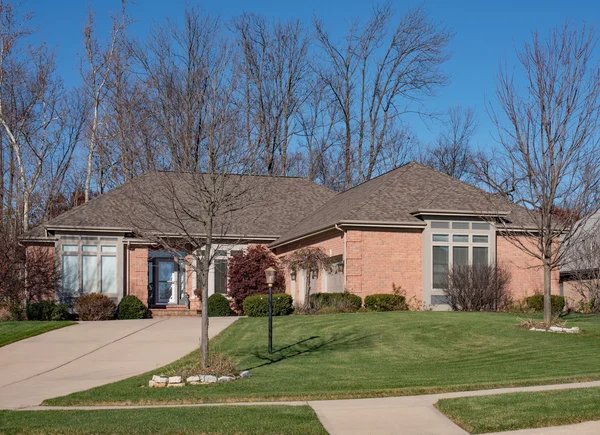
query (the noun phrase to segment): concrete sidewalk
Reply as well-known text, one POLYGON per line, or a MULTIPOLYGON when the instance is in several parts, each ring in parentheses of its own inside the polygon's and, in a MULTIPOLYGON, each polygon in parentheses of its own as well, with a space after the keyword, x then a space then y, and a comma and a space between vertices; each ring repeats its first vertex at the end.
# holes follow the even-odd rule
MULTIPOLYGON (((473 396, 479 396, 530 391, 538 391, 592 387, 600 387, 600 381, 589 382, 486 390, 471 391, 413 396, 367 399, 338 400, 328 401, 312 401, 308 403, 314 409, 323 425, 331 435, 344 434, 363 434, 367 433, 416 435, 443 434, 468 434, 464 430, 455 424, 436 409, 434 405, 439 399, 473 396)), ((534 429, 524 434, 563 433, 561 432, 547 432, 548 429, 534 429)), ((589 426, 593 428, 595 434, 600 433, 600 422, 590 422, 589 426)), ((579 432, 563 432, 566 434, 579 432)))
MULTIPOLYGON (((163 366, 180 358, 198 347, 200 332, 200 317, 174 317, 172 318, 94 322, 84 322, 27 339, 0 348, 0 372, 4 373, 0 380, 0 409, 14 409, 39 405, 43 400, 117 381, 163 366)), ((233 318, 211 318, 209 334, 212 338, 237 319, 233 318)))

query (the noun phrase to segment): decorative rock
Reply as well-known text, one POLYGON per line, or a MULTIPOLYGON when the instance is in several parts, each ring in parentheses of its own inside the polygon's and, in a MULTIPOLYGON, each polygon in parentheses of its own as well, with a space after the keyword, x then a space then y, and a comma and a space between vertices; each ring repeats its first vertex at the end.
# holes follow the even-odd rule
POLYGON ((167 383, 163 383, 155 382, 154 384, 154 388, 162 388, 167 386, 167 383))
POLYGON ((205 376, 200 376, 201 381, 205 383, 216 383, 218 380, 216 376, 208 375, 203 375, 205 376))
POLYGON ((168 378, 168 383, 171 384, 177 384, 182 383, 182 377, 180 376, 172 376, 168 378))
POLYGON ((169 378, 165 376, 161 375, 154 375, 151 380, 157 383, 165 383, 169 382, 169 378))
POLYGON ((155 382, 156 381, 150 380, 148 384, 148 388, 149 387, 151 388, 155 386, 155 382))
POLYGON ((169 387, 184 387, 185 385, 186 384, 182 382, 180 383, 170 383, 166 386, 169 387))
POLYGON ((190 383, 195 382, 200 382, 200 376, 189 376, 186 380, 186 382, 190 383))
POLYGON ((245 379, 243 378, 249 378, 250 376, 250 371, 248 370, 244 370, 246 371, 242 371, 239 375, 239 378, 245 379))
POLYGON ((218 380, 219 383, 225 382, 229 382, 235 379, 234 377, 228 376, 221 376, 223 377, 219 377, 218 380))
POLYGON ((191 385, 203 385, 203 383, 202 382, 192 381, 188 383, 191 385))

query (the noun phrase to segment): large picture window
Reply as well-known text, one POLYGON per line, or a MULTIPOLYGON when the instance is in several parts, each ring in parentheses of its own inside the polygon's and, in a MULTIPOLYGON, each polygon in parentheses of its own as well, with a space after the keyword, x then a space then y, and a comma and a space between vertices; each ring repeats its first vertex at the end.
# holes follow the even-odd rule
POLYGON ((95 244, 89 241, 84 241, 80 243, 63 243, 61 247, 62 273, 62 291, 68 294, 80 293, 104 293, 113 294, 117 293, 117 245, 113 242, 107 242, 101 241, 95 244))
POLYGON ((444 289, 446 285, 449 271, 453 267, 467 266, 471 265, 478 266, 487 266, 490 261, 490 242, 493 236, 490 232, 490 224, 481 222, 454 221, 450 222, 432 221, 430 239, 432 246, 432 289, 444 289), (448 231, 439 231, 444 228, 448 231))
POLYGON ((227 275, 228 265, 227 258, 220 258, 214 260, 214 293, 227 294, 227 275))

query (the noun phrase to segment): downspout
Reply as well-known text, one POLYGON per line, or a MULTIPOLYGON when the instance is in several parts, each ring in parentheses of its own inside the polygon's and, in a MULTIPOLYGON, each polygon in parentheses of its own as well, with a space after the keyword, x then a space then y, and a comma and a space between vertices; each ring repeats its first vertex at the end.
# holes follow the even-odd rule
POLYGON ((343 274, 343 287, 344 285, 343 292, 347 291, 347 260, 346 262, 347 254, 347 250, 346 245, 347 247, 346 238, 346 231, 342 229, 337 225, 339 224, 335 224, 334 226, 336 230, 342 231, 343 235, 343 263, 344 267, 343 274))
POLYGON ((126 243, 127 255, 125 256, 126 262, 126 268, 127 272, 126 277, 126 295, 130 295, 131 294, 130 289, 131 276, 130 272, 130 242, 129 239, 126 243))

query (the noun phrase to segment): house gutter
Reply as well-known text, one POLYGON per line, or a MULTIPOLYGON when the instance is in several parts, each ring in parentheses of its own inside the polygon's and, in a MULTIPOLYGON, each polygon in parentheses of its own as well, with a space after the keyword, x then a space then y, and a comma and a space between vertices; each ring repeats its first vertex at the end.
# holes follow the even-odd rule
POLYGON ((335 229, 342 232, 343 234, 343 263, 344 267, 343 272, 343 290, 346 291, 347 287, 347 275, 346 277, 347 271, 347 244, 346 231, 339 227, 338 224, 335 224, 335 229))

